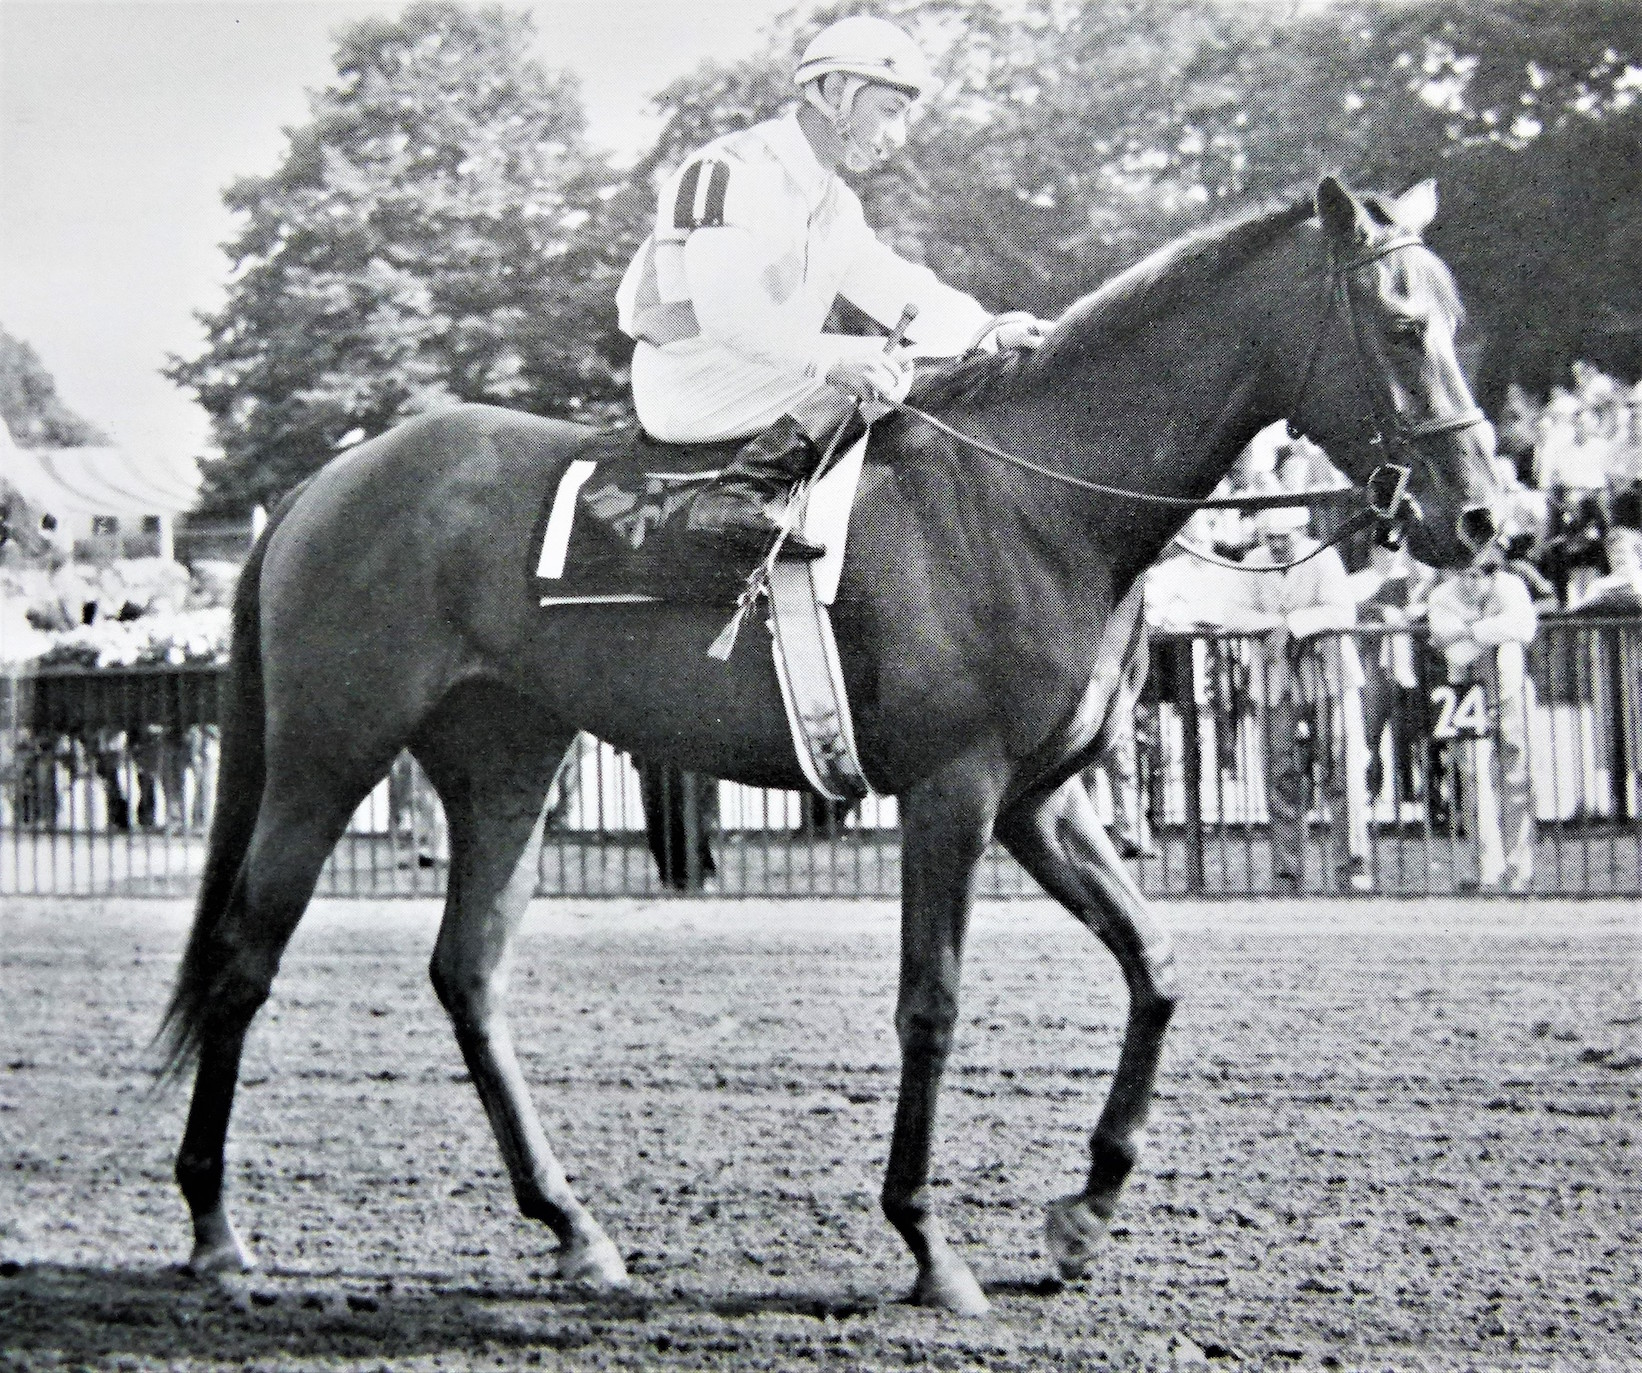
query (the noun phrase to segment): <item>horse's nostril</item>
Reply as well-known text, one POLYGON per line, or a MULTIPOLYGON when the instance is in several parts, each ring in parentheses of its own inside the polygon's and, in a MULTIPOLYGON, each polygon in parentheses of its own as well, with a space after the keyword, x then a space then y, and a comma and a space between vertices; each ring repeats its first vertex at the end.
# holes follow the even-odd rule
POLYGON ((1461 541, 1474 550, 1480 550, 1493 542, 1498 532, 1497 522, 1492 511, 1487 506, 1473 506, 1463 510, 1456 523, 1456 531, 1461 541))

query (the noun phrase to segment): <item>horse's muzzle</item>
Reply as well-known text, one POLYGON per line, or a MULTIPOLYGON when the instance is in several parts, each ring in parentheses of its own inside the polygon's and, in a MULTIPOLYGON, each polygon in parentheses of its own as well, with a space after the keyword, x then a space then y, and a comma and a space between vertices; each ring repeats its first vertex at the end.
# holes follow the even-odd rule
POLYGON ((1474 505, 1463 510, 1456 522, 1456 534, 1460 541, 1476 555, 1493 543, 1498 533, 1497 521, 1491 509, 1485 505, 1474 505))

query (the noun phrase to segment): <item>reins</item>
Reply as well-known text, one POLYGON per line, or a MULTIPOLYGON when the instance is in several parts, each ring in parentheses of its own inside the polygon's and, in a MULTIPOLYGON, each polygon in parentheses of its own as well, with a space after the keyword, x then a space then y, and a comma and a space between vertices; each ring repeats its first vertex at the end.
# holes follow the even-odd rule
MULTIPOLYGON (((1193 510, 1222 509, 1256 510, 1326 503, 1322 498, 1338 499, 1337 493, 1352 494, 1353 488, 1339 488, 1322 491, 1265 493, 1251 497, 1187 498, 1137 491, 1096 482, 1032 462, 964 432, 922 409, 899 401, 884 401, 887 406, 927 424, 971 448, 1020 468, 1090 492, 1146 503, 1193 510)), ((1389 511, 1382 510, 1370 499, 1327 540, 1298 559, 1268 566, 1248 565, 1227 559, 1177 533, 1174 540, 1189 554, 1213 565, 1241 571, 1268 573, 1284 572, 1303 564, 1354 535, 1369 522, 1393 520, 1405 496, 1409 469, 1386 463, 1375 472, 1390 469, 1398 473, 1397 492, 1389 511)))
MULTIPOLYGON (((1397 251, 1424 245, 1418 233, 1402 232, 1340 264, 1330 255, 1330 284, 1325 308, 1313 335, 1290 414, 1297 417, 1304 402, 1327 325, 1337 307, 1344 315, 1356 357, 1360 382, 1373 414, 1376 431, 1371 443, 1387 447, 1397 458, 1407 452, 1423 463, 1418 441, 1487 423, 1485 414, 1474 405, 1456 415, 1408 424, 1390 397, 1380 395, 1372 381, 1350 291, 1349 275, 1397 251)), ((963 431, 936 416, 906 402, 886 399, 882 404, 931 427, 971 449, 1032 473, 1093 493, 1134 502, 1195 511, 1210 509, 1257 510, 1323 504, 1324 491, 1266 493, 1249 497, 1190 498, 1140 491, 1098 482, 1034 462, 963 431)), ((1412 468, 1410 463, 1388 462, 1376 467, 1365 484, 1365 503, 1326 541, 1297 560, 1268 566, 1250 566, 1228 560, 1177 535, 1175 541, 1191 555, 1214 565, 1248 572, 1287 572, 1350 537, 1370 521, 1395 523, 1405 504, 1418 508, 1407 490, 1412 468), (1375 499, 1373 487, 1382 476, 1394 479, 1394 490, 1384 505, 1375 499)))

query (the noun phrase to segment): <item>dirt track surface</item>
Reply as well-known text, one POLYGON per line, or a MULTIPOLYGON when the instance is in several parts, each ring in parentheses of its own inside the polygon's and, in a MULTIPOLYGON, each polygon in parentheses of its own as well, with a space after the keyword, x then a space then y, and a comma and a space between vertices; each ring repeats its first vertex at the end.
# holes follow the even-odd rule
POLYGON ((517 1217, 488 1129, 424 974, 438 913, 428 904, 318 903, 299 932, 251 1043, 230 1145, 230 1199, 263 1271, 219 1286, 180 1277, 188 1224, 169 1175, 186 1095, 146 1100, 147 1054, 188 918, 181 904, 10 902, 0 926, 0 1367, 430 1368, 1631 1369, 1642 1367, 1637 1136, 1642 1090, 1638 913, 1634 904, 1386 904, 1170 906, 1185 986, 1145 1153, 1095 1276, 1072 1288, 1049 1283, 1040 1205, 1080 1183, 1088 1133, 1110 1081, 1125 1001, 1113 964, 1064 914, 1043 904, 984 905, 971 934, 960 1039, 943 1100, 939 1195, 950 1230, 994 1300, 992 1317, 967 1323, 903 1305, 913 1266, 876 1207, 893 1111, 895 910, 877 903, 538 903, 522 937, 514 990, 516 1039, 546 1125, 578 1189, 629 1258, 633 1290, 600 1298, 552 1282, 547 1233, 517 1217))

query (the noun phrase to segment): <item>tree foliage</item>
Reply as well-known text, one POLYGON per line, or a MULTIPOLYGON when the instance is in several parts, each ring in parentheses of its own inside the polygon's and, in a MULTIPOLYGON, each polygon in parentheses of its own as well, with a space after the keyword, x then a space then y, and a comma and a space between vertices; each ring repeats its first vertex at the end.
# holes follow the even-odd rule
POLYGON ((57 393, 55 380, 31 346, 0 327, 0 415, 18 445, 27 448, 77 447, 105 445, 110 441, 99 429, 72 411, 57 393))
POLYGON ((370 20, 349 30, 336 50, 336 81, 312 97, 312 119, 291 134, 285 159, 271 175, 237 181, 224 197, 245 221, 228 251, 234 267, 226 304, 205 322, 209 345, 198 358, 174 361, 169 375, 194 391, 211 417, 224 457, 206 464, 206 508, 241 510, 293 486, 348 443, 451 400, 483 401, 554 414, 584 414, 618 398, 623 386, 610 300, 623 262, 612 259, 602 227, 604 170, 585 148, 579 94, 572 77, 548 75, 530 54, 535 38, 527 15, 429 0, 392 21, 370 20))
MULTIPOLYGON (((1625 221, 1642 83, 1642 6, 1611 0, 1350 0, 1298 10, 1287 0, 1013 0, 891 0, 879 7, 940 56, 944 88, 915 129, 909 155, 861 186, 870 219, 899 246, 920 242, 931 265, 993 306, 1054 311, 1167 240, 1210 219, 1309 192, 1324 171, 1341 171, 1359 187, 1399 190, 1428 175, 1440 179, 1456 231, 1433 239, 1452 249, 1479 332, 1488 334, 1549 317, 1555 294, 1524 312, 1528 284, 1514 264, 1557 255, 1562 265, 1535 285, 1581 277, 1581 300, 1625 295, 1634 279, 1625 221), (1516 207, 1491 219, 1477 188, 1516 207), (1593 226, 1593 198, 1608 208, 1593 226)), ((654 160, 663 166, 706 137, 774 112, 792 95, 785 78, 807 34, 850 6, 836 5, 774 26, 767 51, 736 67, 709 67, 676 83, 660 97, 671 117, 654 160)), ((1479 349, 1492 395, 1524 352, 1485 338, 1479 349)), ((1552 353, 1570 346, 1578 327, 1555 329, 1552 353)))
POLYGON ((1428 237, 1459 278, 1473 323, 1479 400, 1493 413, 1501 407, 1512 382, 1540 395, 1568 381, 1573 362, 1586 359, 1610 373, 1634 378, 1642 373, 1642 279, 1635 270, 1642 254, 1642 119, 1629 112, 1600 121, 1574 120, 1545 133, 1518 151, 1494 144, 1470 148, 1455 158, 1444 178, 1445 208, 1428 237))
MULTIPOLYGON (((937 60, 945 86, 914 127, 908 154, 858 182, 869 218, 887 240, 994 307, 1057 311, 1163 241, 1212 219, 1308 193, 1328 170, 1363 188, 1394 190, 1436 175, 1445 201, 1431 240, 1454 266, 1473 313, 1473 354, 1484 402, 1496 402, 1512 378, 1542 390, 1582 352, 1617 370, 1639 370, 1637 277, 1642 8, 1628 0, 1345 0, 1303 8, 1283 0, 881 0, 876 11, 908 28, 937 60)), ((614 285, 649 224, 659 178, 709 138, 775 114, 796 97, 789 75, 806 39, 824 23, 861 7, 852 0, 793 10, 768 27, 763 48, 743 62, 703 64, 657 96, 666 123, 652 150, 626 173, 601 164, 586 150, 575 84, 536 65, 527 17, 425 0, 396 20, 355 27, 337 49, 336 74, 274 174, 236 183, 227 201, 244 216, 227 303, 208 323, 209 348, 171 370, 208 408, 226 456, 206 472, 211 504, 236 510, 290 487, 348 440, 450 399, 484 400, 555 415, 611 415, 624 404, 626 344, 615 331, 614 285)))

